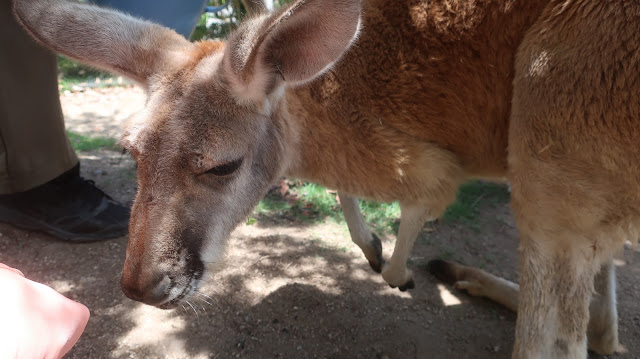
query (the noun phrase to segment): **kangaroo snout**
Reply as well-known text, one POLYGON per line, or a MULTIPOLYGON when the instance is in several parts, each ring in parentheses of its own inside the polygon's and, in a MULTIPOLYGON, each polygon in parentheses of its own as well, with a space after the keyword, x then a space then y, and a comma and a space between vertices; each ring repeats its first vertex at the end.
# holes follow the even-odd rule
POLYGON ((187 268, 180 270, 176 270, 166 271, 157 266, 154 268, 142 268, 138 270, 127 270, 126 264, 121 279, 121 287, 123 292, 128 298, 164 309, 170 309, 176 307, 180 301, 194 293, 197 289, 201 280, 203 271, 202 269, 198 270, 187 268))
POLYGON ((121 287, 123 292, 128 298, 148 304, 152 305, 161 304, 167 296, 168 288, 170 287, 171 281, 166 279, 170 278, 159 271, 152 273, 143 273, 125 270, 121 278, 121 287))
POLYGON ((128 298, 164 309, 168 309, 176 307, 180 301, 194 293, 198 287, 204 272, 204 265, 199 256, 185 248, 171 253, 152 251, 145 253, 128 253, 121 279, 121 289, 128 298))

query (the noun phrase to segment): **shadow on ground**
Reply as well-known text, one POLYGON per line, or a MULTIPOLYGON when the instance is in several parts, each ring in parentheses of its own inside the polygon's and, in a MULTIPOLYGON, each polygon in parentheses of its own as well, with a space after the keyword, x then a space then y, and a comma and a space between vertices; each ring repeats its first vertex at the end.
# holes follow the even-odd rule
POLYGON ((203 296, 172 312, 160 311, 125 299, 118 289, 118 277, 124 253, 125 240, 91 244, 66 244, 53 241, 42 235, 25 233, 2 225, 2 261, 22 269, 27 276, 49 284, 66 295, 89 306, 92 317, 83 337, 70 354, 69 358, 152 358, 156 357, 213 358, 312 358, 370 358, 387 356, 393 358, 445 357, 455 353, 473 353, 467 357, 509 357, 505 344, 511 341, 514 315, 489 302, 464 298, 461 304, 445 307, 435 282, 422 271, 417 271, 418 291, 403 293, 390 289, 371 272, 363 261, 349 254, 339 253, 303 239, 280 235, 252 237, 235 236, 230 260, 234 265, 216 277, 203 296), (456 332, 459 325, 465 326, 465 333, 456 332))

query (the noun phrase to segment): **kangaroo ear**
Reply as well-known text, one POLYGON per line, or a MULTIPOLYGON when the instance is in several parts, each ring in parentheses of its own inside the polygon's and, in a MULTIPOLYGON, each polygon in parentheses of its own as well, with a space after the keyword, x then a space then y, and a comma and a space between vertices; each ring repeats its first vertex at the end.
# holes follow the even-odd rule
POLYGON ((348 48, 356 36, 359 28, 361 6, 359 0, 300 0, 276 13, 257 18, 243 24, 229 39, 223 60, 225 74, 238 98, 251 101, 260 101, 284 83, 294 84, 308 81, 325 71, 337 61, 348 48))
POLYGON ((182 54, 193 45, 173 31, 156 24, 138 19, 112 10, 104 9, 91 5, 67 1, 19 0, 14 2, 14 14, 23 27, 38 41, 52 50, 87 64, 122 74, 144 85, 150 76, 178 62, 183 56, 182 54))

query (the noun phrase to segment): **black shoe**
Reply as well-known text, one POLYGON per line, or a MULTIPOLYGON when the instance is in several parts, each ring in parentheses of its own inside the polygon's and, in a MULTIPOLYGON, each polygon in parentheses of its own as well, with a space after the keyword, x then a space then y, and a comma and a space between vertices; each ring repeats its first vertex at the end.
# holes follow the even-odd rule
POLYGON ((95 186, 93 181, 79 177, 79 164, 73 168, 48 183, 24 192, 6 195, 0 195, 0 221, 8 223, 24 229, 41 231, 63 240, 78 242, 95 241, 121 237, 127 233, 130 209, 118 203, 95 186))

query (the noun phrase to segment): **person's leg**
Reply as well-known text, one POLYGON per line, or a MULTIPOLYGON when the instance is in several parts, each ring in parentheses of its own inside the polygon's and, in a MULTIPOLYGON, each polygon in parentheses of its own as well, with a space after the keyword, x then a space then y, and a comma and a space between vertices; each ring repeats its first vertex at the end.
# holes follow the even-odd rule
POLYGON ((79 241, 98 240, 119 237, 127 233, 129 209, 117 203, 88 181, 80 177, 78 160, 66 136, 57 86, 57 69, 55 56, 32 40, 12 17, 10 0, 0 0, 0 220, 25 229, 42 231, 64 240, 79 241))
POLYGON ((32 39, 28 35, 13 18, 9 0, 0 0, 0 194, 5 194, 25 191, 48 182, 76 165, 78 160, 72 149, 66 136, 57 86, 57 69, 55 56, 32 39))

